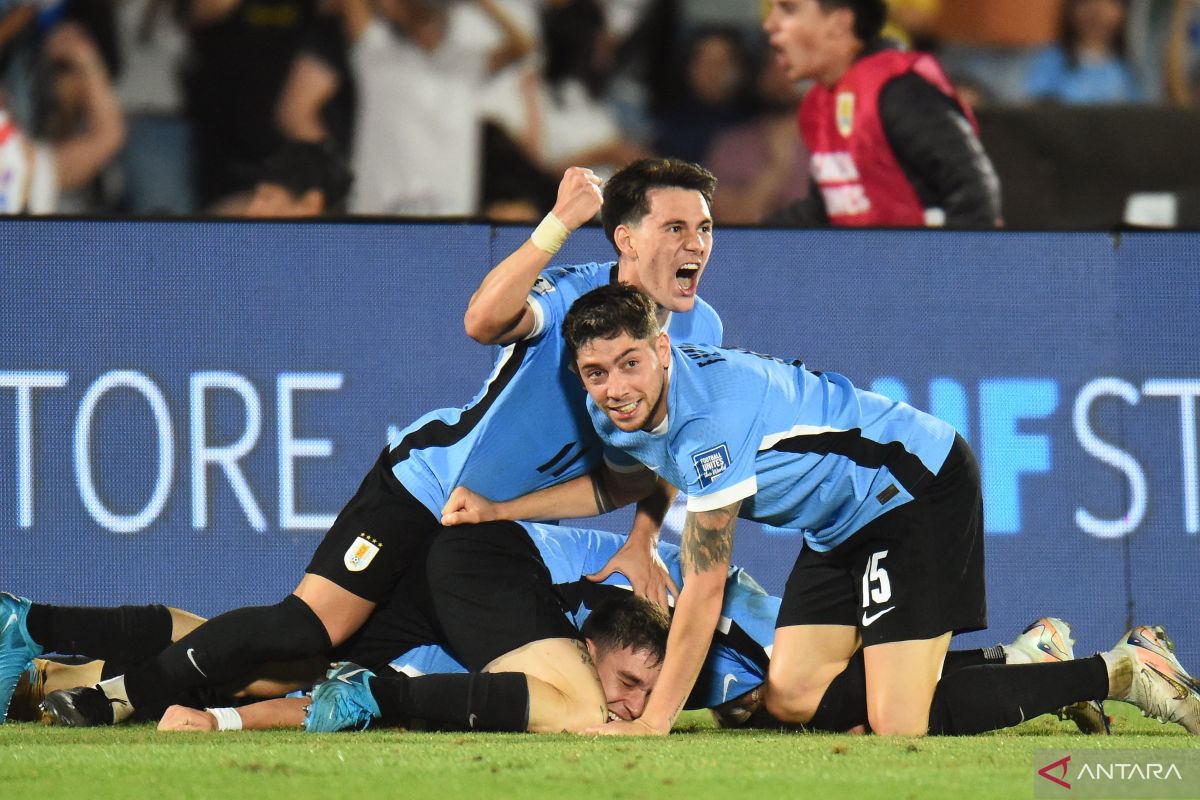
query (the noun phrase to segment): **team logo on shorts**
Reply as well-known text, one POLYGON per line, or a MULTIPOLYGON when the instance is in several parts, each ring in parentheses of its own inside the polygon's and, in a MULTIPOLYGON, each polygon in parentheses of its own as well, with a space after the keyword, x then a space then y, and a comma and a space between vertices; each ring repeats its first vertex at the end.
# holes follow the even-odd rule
POLYGON ((723 443, 692 455, 693 464, 699 478, 699 488, 703 489, 713 483, 714 479, 727 470, 731 462, 727 445, 723 443))
POLYGON ((849 137, 852 131, 854 118, 855 104, 855 94, 851 92, 840 92, 836 97, 836 123, 839 133, 844 137, 849 137))
POLYGON ((344 555, 344 565, 350 572, 358 572, 367 568, 380 549, 379 543, 362 534, 354 542, 344 555))

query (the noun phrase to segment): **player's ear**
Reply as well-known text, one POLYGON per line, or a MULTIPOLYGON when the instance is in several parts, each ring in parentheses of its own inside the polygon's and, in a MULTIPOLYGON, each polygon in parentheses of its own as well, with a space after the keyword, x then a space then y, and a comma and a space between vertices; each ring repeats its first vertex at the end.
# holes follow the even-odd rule
POLYGON ((586 647, 589 655, 594 665, 597 661, 597 649, 593 640, 589 638, 585 638, 584 641, 586 647))
POLYGON ((614 231, 613 238, 618 251, 622 256, 636 260, 636 249, 633 240, 633 233, 631 228, 626 224, 620 224, 614 231))
POLYGON ((668 333, 664 330, 659 333, 655 342, 655 351, 662 367, 666 368, 669 363, 671 342, 668 333))

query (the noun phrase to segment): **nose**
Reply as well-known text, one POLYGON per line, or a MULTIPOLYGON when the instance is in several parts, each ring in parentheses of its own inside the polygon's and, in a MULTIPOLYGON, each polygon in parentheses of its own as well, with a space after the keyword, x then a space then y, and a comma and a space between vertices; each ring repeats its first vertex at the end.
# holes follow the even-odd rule
POLYGON ((631 692, 629 696, 625 699, 625 705, 632 719, 637 719, 643 714, 647 698, 646 692, 631 692))

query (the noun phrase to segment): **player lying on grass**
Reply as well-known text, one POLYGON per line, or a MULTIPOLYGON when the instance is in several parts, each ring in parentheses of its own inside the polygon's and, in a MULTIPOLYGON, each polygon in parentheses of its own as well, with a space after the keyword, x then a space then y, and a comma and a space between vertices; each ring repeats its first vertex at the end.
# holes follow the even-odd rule
MULTIPOLYGON (((56 705, 77 724, 113 724, 141 706, 150 706, 195 687, 224 685, 259 665, 316 656, 348 641, 379 603, 389 598, 396 580, 440 531, 439 515, 451 488, 465 481, 499 497, 515 496, 582 475, 597 475, 597 489, 620 497, 626 476, 603 472, 603 451, 582 407, 583 389, 564 376, 567 361, 558 326, 572 299, 589 289, 619 279, 645 288, 656 299, 661 322, 685 338, 719 344, 722 326, 716 312, 695 294, 712 245, 710 202, 716 179, 700 166, 656 159, 636 162, 614 175, 602 190, 590 170, 574 168, 565 173, 555 207, 526 243, 488 273, 471 300, 463 321, 467 333, 481 342, 501 345, 492 373, 475 399, 465 406, 431 411, 398 433, 389 443, 319 545, 294 591, 274 605, 235 609, 213 618, 129 673, 108 678, 95 689, 81 686, 78 693, 91 698, 60 697, 56 705), (592 219, 599 210, 617 261, 549 268, 549 262, 572 230, 592 219)), ((20 673, 39 653, 70 651, 101 634, 90 616, 66 608, 40 605, 28 611, 28 643, 0 636, 0 722, 20 673)), ((665 578, 653 568, 652 550, 669 499, 665 486, 644 499, 619 565, 640 592, 665 602, 665 578)))
MULTIPOLYGON (((694 684, 716 629, 737 517, 803 531, 805 540, 782 597, 766 689, 766 708, 780 720, 828 729, 846 729, 864 720, 878 734, 971 733, 1000 727, 1080 701, 1118 699, 1200 734, 1200 690, 1153 627, 1134 628, 1120 646, 1095 658, 1048 664, 975 666, 942 674, 951 635, 986 627, 981 493, 978 468, 971 450, 948 424, 902 403, 854 388, 845 377, 749 352, 686 343, 675 347, 657 324, 650 299, 632 287, 610 284, 578 299, 564 320, 563 333, 588 396, 587 406, 602 441, 647 467, 689 496, 681 550, 685 583, 677 602, 662 675, 643 715, 635 722, 613 721, 601 733, 667 734, 694 684)), ((576 481, 497 505, 462 487, 455 490, 445 522, 589 515, 601 510, 586 481, 576 481)))
MULTIPOLYGON (((767 672, 779 599, 767 594, 741 569, 733 566, 728 577, 721 622, 700 677, 688 701, 687 708, 712 708, 720 724, 778 725, 761 708, 760 686, 767 672)), ((624 538, 608 532, 531 523, 501 523, 491 526, 496 538, 490 545, 506 545, 510 563, 538 569, 523 543, 531 541, 569 621, 579 630, 587 623, 591 609, 630 593, 624 575, 610 574, 600 583, 589 581, 624 544, 624 538)), ((378 610, 351 647, 338 655, 362 660, 385 675, 392 671, 411 676, 468 671, 437 642, 440 634, 431 633, 428 643, 410 646, 430 629, 419 620, 425 615, 403 612, 405 602, 428 610, 427 588, 421 582, 378 610)), ((13 719, 38 719, 38 705, 49 691, 94 683, 123 665, 93 662, 75 667, 36 658, 34 668, 23 676, 13 700, 13 719)), ((976 664, 1023 658, 1070 658, 1070 633, 1060 621, 1057 630, 1036 626, 1008 647, 950 653, 946 669, 976 664)), ((620 661, 607 657, 613 647, 593 645, 588 652, 594 658, 610 712, 625 719, 639 713, 645 698, 636 687, 629 692, 614 672, 620 661)), ((250 683, 236 694, 245 697, 276 697, 294 688, 305 688, 323 675, 325 660, 274 670, 275 676, 250 683)), ((227 721, 237 719, 247 728, 298 725, 306 702, 286 701, 240 707, 236 712, 217 712, 227 721)), ((163 719, 165 729, 217 729, 216 714, 176 705, 163 719)), ((175 702, 196 706, 229 707, 235 691, 178 697, 175 702)), ((144 640, 130 632, 122 642, 118 636, 105 644, 108 657, 125 658, 144 640)), ((659 551, 674 581, 681 582, 678 547, 662 543, 659 551)), ((185 633, 203 620, 172 609, 176 637, 185 633)), ((108 614, 135 621, 139 607, 91 610, 99 622, 108 614)), ((597 633, 583 629, 584 640, 608 642, 609 623, 597 633)), ((137 719, 158 719, 161 709, 143 708, 137 719)), ((472 551, 478 547, 469 539, 451 549, 472 551)), ((439 718, 436 723, 449 726, 454 719, 439 718)), ((147 618, 155 618, 152 611, 162 607, 146 607, 147 618)), ((564 695, 580 694, 562 686, 564 695)), ((533 712, 535 721, 546 716, 533 712)))

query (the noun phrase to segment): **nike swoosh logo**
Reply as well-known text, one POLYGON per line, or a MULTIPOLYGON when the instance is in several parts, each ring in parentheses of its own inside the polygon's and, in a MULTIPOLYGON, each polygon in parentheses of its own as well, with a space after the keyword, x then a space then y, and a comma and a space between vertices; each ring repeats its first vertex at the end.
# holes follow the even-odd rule
POLYGON ((477 716, 473 713, 471 713, 468 720, 470 729, 474 730, 476 726, 477 716))
POLYGON ((723 685, 722 703, 726 701, 731 683, 738 682, 736 676, 732 674, 726 674, 723 685))
POLYGON ((862 621, 862 625, 864 628, 869 626, 879 619, 881 617, 895 608, 895 606, 891 606, 872 615, 863 614, 862 621))
POLYGON ((350 684, 349 678, 367 671, 365 668, 360 668, 347 673, 339 674, 336 679, 341 682, 346 684, 350 684))
POLYGON ((208 678, 207 674, 199 667, 194 657, 194 648, 187 648, 186 655, 193 666, 203 677, 208 678))

